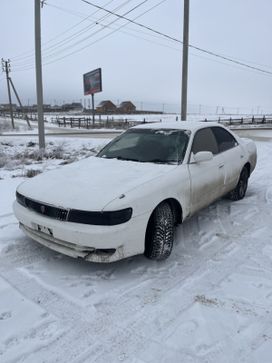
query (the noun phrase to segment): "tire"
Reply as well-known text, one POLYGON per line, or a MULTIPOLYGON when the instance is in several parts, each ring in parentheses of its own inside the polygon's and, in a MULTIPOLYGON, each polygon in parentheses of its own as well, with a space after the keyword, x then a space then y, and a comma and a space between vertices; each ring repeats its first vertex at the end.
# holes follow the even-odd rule
POLYGON ((151 217, 147 227, 146 237, 145 244, 145 256, 150 259, 159 261, 164 260, 170 256, 172 250, 174 237, 174 216, 172 210, 170 206, 167 202, 162 202, 154 211, 151 217))
POLYGON ((227 197, 231 200, 233 201, 237 201, 243 199, 246 193, 247 188, 248 184, 249 173, 247 168, 245 167, 244 167, 241 172, 239 180, 234 190, 229 193, 227 197))

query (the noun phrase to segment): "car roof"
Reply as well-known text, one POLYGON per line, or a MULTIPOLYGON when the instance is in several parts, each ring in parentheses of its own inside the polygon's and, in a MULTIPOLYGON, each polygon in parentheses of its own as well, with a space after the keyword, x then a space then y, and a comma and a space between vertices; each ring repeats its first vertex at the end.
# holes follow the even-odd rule
POLYGON ((177 121, 175 122, 159 122, 151 123, 153 122, 138 125, 133 127, 133 129, 175 129, 186 130, 195 131, 202 128, 214 126, 222 126, 216 122, 211 122, 191 121, 177 121))

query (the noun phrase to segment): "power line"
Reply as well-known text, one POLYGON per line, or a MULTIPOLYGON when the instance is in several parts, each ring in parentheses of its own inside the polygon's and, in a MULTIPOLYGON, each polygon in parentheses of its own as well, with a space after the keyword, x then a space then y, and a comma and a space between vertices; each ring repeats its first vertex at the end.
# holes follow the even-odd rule
MULTIPOLYGON (((102 39, 104 39, 104 37, 108 36, 117 31, 120 31, 121 33, 129 35, 139 39, 142 39, 148 42, 172 49, 178 51, 180 50, 177 48, 172 47, 169 45, 164 44, 152 41, 152 40, 141 37, 138 35, 139 33, 156 38, 157 39, 162 39, 160 36, 153 34, 140 30, 140 31, 133 28, 128 28, 129 31, 119 30, 122 28, 127 25, 125 23, 121 26, 115 27, 109 24, 104 24, 99 21, 96 21, 96 24, 102 26, 100 27, 107 28, 115 30, 114 31, 107 34, 101 38, 97 39, 96 42, 102 39), (131 32, 136 32, 136 34, 132 34, 131 32)), ((162 1, 155 5, 150 8, 133 19, 135 19, 143 15, 152 10, 156 7, 160 5, 167 0, 162 0, 162 1)), ((95 43, 90 43, 93 44, 95 43)))
MULTIPOLYGON (((93 44, 94 44, 108 36, 114 32, 115 32, 124 26, 126 25, 122 25, 122 26, 115 30, 109 34, 106 35, 83 47, 63 56, 48 62, 44 63, 44 65, 46 65, 54 63, 67 57, 79 52, 93 44)), ((163 0, 158 3, 154 5, 150 8, 146 10, 135 18, 136 19, 151 11, 162 3, 166 1, 167 0, 163 0)), ((92 36, 103 30, 110 25, 116 22, 118 20, 115 20, 104 26, 103 25, 103 29, 101 29, 95 32, 95 34, 92 34, 92 36)), ((149 0, 146 0, 144 1, 128 11, 126 12, 128 13, 132 12, 134 10, 139 7, 143 4, 149 0)), ((17 70, 17 71, 21 71, 31 69, 31 66, 30 68, 17 70)), ((45 58, 49 57, 49 56, 48 54, 45 58)), ((76 45, 79 44, 77 41, 76 45)), ((99 24, 97 21, 96 24, 99 24)), ((88 40, 90 37, 89 35, 88 40)), ((53 54, 50 55, 51 57, 53 54)), ((63 52, 63 50, 60 51, 63 52)))
MULTIPOLYGON (((170 40, 183 44, 183 42, 176 38, 168 35, 152 28, 141 23, 137 22, 122 15, 113 12, 100 6, 93 3, 87 0, 79 0, 89 5, 99 9, 116 16, 117 17, 121 19, 123 19, 129 22, 142 28, 144 28, 152 32, 160 35, 170 40)), ((191 44, 188 44, 188 47, 215 57, 223 59, 229 62, 231 62, 241 66, 261 72, 267 74, 272 75, 272 72, 265 70, 261 68, 252 66, 246 63, 238 61, 229 57, 224 56, 216 53, 212 51, 207 50, 191 44)))
MULTIPOLYGON (((68 11, 65 8, 47 3, 46 5, 52 7, 56 8, 62 11, 68 11)), ((99 23, 102 18, 98 19, 97 19, 92 22, 93 23, 99 24, 105 27, 107 27, 107 25, 99 23)), ((162 37, 156 34, 150 34, 150 32, 144 32, 142 33, 147 34, 153 37, 160 38, 162 37)), ((163 0, 158 4, 154 5, 152 8, 147 11, 149 11, 156 7, 167 0, 163 0)), ((90 16, 86 17, 85 17, 78 15, 76 16, 82 17, 83 20, 80 23, 86 20, 92 16, 92 13, 90 16)), ((71 10, 69 10, 69 13, 74 14, 78 14, 78 12, 75 12, 71 10)), ((62 34, 66 33, 69 29, 68 30, 61 33, 62 34)), ((93 14, 101 10, 99 9, 93 14)), ((49 42, 49 41, 47 42, 43 44, 45 44, 49 42)), ((130 30, 133 30, 131 27, 130 30)), ((54 38, 50 40, 50 41, 54 39, 54 38)), ((107 5, 106 3, 105 6, 107 5)), ((114 11, 116 10, 115 8, 114 11)), ((83 30, 85 29, 84 27, 83 30)), ((55 36, 58 37, 60 36, 55 36)), ((135 29, 134 31, 136 31, 135 29)))
MULTIPOLYGON (((145 38, 146 37, 140 36, 139 37, 139 31, 137 31, 133 29, 128 29, 131 31, 120 30, 120 27, 115 27, 103 24, 99 24, 105 28, 114 29, 114 31, 110 33, 105 35, 103 38, 112 34, 114 32, 118 31, 124 34, 128 35, 137 39, 139 39, 143 40, 152 44, 158 45, 165 48, 171 49, 175 51, 180 52, 180 49, 169 45, 160 43, 160 42, 145 38), (132 33, 132 31, 138 33, 136 34, 132 33)), ((29 66, 26 65, 25 67, 17 68, 14 72, 19 72, 26 71, 34 69, 34 66, 29 65, 29 66)), ((191 54, 196 57, 201 58, 212 61, 218 63, 226 65, 226 63, 220 62, 209 58, 194 54, 191 54)), ((146 35, 148 33, 144 32, 140 32, 146 35)), ((98 40, 92 43, 92 44, 96 43, 98 40)), ((48 63, 43 64, 46 65, 50 63, 48 63)), ((53 60, 50 64, 54 62, 53 60)), ((102 38, 99 38, 99 40, 102 39, 102 38)), ((233 64, 232 66, 235 67, 233 64)), ((228 65, 230 66, 231 65, 227 64, 228 65)))
MULTIPOLYGON (((66 58, 83 50, 100 41, 104 39, 113 33, 125 26, 127 25, 125 24, 123 25, 117 29, 99 38, 91 43, 88 44, 70 53, 51 61, 44 64, 50 64, 55 62, 66 58)), ((162 1, 153 6, 142 13, 135 18, 136 19, 142 16, 151 11, 162 3, 166 1, 167 0, 162 0, 162 1)), ((104 28, 102 29, 101 30, 96 32, 97 33, 104 29, 110 25, 107 25, 102 27, 104 28)), ((110 24, 111 25, 113 23, 115 22, 111 22, 110 24)))
MULTIPOLYGON (((84 33, 85 33, 86 36, 86 30, 92 29, 98 25, 98 21, 103 20, 109 17, 110 15, 111 14, 107 14, 100 18, 100 19, 92 21, 92 24, 89 25, 81 30, 58 42, 49 47, 45 48, 45 52, 53 48, 58 48, 58 47, 70 42, 75 38, 84 33)), ((123 7, 128 4, 134 0, 128 0, 123 3, 114 9, 114 11, 119 10, 123 7)), ((133 8, 124 14, 127 14, 136 9, 143 4, 150 0, 144 0, 144 1, 133 8)), ((79 43, 89 38, 89 36, 93 34, 93 33, 80 40, 79 43)), ((53 5, 47 4, 50 6, 56 7, 57 6, 53 5)), ((89 18, 91 17, 90 15, 89 18)))
MULTIPOLYGON (((86 40, 90 39, 90 36, 89 34, 82 39, 78 41, 72 45, 56 51, 44 57, 47 58, 58 54, 68 49, 69 50, 73 45, 77 45, 85 41, 86 40)), ((144 0, 129 10, 124 13, 124 15, 125 15, 129 14, 137 9, 149 1, 151 0, 144 0)), ((102 31, 104 29, 100 29, 96 31, 90 35, 93 36, 102 31)), ((109 23, 111 24, 108 25, 114 24, 119 19, 116 19, 109 23)), ((96 25, 99 23, 97 22, 94 24, 96 25)))
POLYGON ((272 66, 271 65, 263 64, 253 61, 250 61, 246 59, 242 58, 238 58, 234 56, 226 55, 222 53, 220 54, 223 56, 225 56, 241 62, 251 63, 253 65, 260 66, 258 67, 263 67, 267 68, 272 69, 272 66))
MULTIPOLYGON (((69 36, 67 36, 67 31, 71 30, 73 28, 83 22, 87 20, 97 13, 101 11, 99 9, 86 17, 84 17, 82 21, 78 23, 74 26, 69 28, 66 31, 66 36, 64 39, 57 42, 50 46, 43 48, 43 53, 50 52, 50 49, 55 48, 59 48, 63 44, 71 42, 74 38, 76 38, 87 31, 93 28, 97 25, 96 20, 92 21, 92 23, 84 27, 78 31, 74 33, 69 36)), ((27 55, 21 58, 21 60, 25 60, 29 65, 28 57, 30 61, 32 59, 31 64, 34 59, 34 51, 29 55, 27 55)), ((126 1, 114 8, 113 11, 117 11, 121 9, 121 8, 129 3, 134 0, 126 0, 126 1)), ((58 9, 62 11, 67 11, 67 10, 58 6, 49 4, 45 5, 50 6, 58 9)), ((99 18, 99 21, 107 18, 112 15, 108 14, 104 14, 103 16, 99 18)), ((60 36, 60 35, 56 36, 56 37, 45 43, 43 44, 47 44, 60 36)), ((113 0, 111 0, 106 4, 110 4, 113 0)), ((18 65, 21 66, 19 63, 18 65)), ((20 63, 20 59, 19 62, 20 63)))
MULTIPOLYGON (((100 24, 96 19, 91 25, 89 25, 73 35, 49 47, 45 48, 44 53, 45 53, 51 48, 60 48, 56 51, 53 50, 53 52, 48 54, 43 57, 45 59, 53 57, 70 49, 71 47, 76 46, 84 41, 89 39, 93 36, 105 29, 101 29, 97 30, 86 36, 82 39, 65 48, 60 47, 66 43, 69 43, 74 38, 78 37, 81 33, 86 32, 86 29, 91 29, 95 27, 100 24)), ((135 10, 141 6, 145 3, 149 1, 150 0, 145 0, 143 1, 126 12, 124 15, 126 15, 135 10)), ((117 6, 114 10, 118 10, 133 0, 128 0, 123 3, 122 4, 117 6)), ((33 62, 29 62, 25 63, 16 65, 19 67, 29 66, 33 66, 33 62)), ((108 15, 103 15, 99 20, 103 20, 112 15, 106 14, 108 15)), ((112 24, 119 20, 117 18, 110 23, 108 24, 112 24)))
MULTIPOLYGON (((84 16, 81 21, 66 29, 52 38, 46 41, 43 45, 48 44, 52 42, 60 37, 64 34, 67 35, 67 33, 81 24, 85 21, 86 21, 91 17, 98 13, 101 10, 97 10, 95 11, 86 17, 84 16)), ((30 51, 24 52, 17 55, 18 56, 13 57, 14 60, 28 58, 33 56, 34 54, 34 49, 33 49, 30 51), (23 55, 27 54, 26 55, 26 56, 23 55)), ((63 12, 63 8, 47 3, 46 6, 56 7, 62 10, 63 12)), ((111 4, 111 3, 116 0, 111 0, 106 3, 102 6, 107 6, 111 4)))
MULTIPOLYGON (((209 58, 209 57, 194 53, 190 50, 190 56, 192 56, 196 58, 203 59, 207 61, 211 62, 230 67, 236 69, 245 70, 244 67, 242 67, 232 63, 227 63, 223 61, 220 61, 214 58, 209 58)), ((135 38, 143 40, 150 43, 170 49, 174 51, 179 52, 181 51, 180 48, 173 47, 169 45, 160 43, 156 41, 150 40, 152 39, 147 39, 138 35, 122 30, 119 31, 122 33, 131 36, 135 38)), ((23 67, 25 68, 20 68, 12 72, 25 72, 30 71, 34 69, 34 67, 23 67)), ((247 69, 248 72, 252 73, 256 73, 257 72, 253 70, 247 69)), ((103 26, 107 27, 106 25, 103 26)), ((50 63, 51 64, 54 62, 50 63)))
POLYGON ((246 63, 238 61, 228 57, 224 56, 221 55, 211 51, 195 46, 189 44, 190 49, 191 48, 210 55, 236 64, 240 66, 244 67, 267 74, 272 75, 272 72, 265 70, 261 68, 252 66, 246 63))
MULTIPOLYGON (((152 44, 158 45, 176 51, 180 52, 180 48, 174 47, 170 45, 161 43, 157 41, 151 40, 153 39, 148 39, 144 37, 139 35, 139 33, 145 35, 149 36, 151 35, 146 32, 144 32, 130 28, 127 30, 120 30, 120 27, 108 26, 110 25, 99 23, 103 28, 107 28, 112 29, 115 31, 113 32, 119 31, 119 32, 135 38, 143 40, 152 44)), ((17 66, 18 68, 15 67, 15 72, 27 71, 28 70, 34 69, 34 66, 30 66, 33 64, 31 63, 27 64, 25 64, 17 66)), ((205 59, 211 60, 210 58, 206 58, 195 54, 193 54, 194 56, 205 59)), ((212 59, 212 61, 222 64, 227 64, 225 63, 216 61, 216 60, 212 59)), ((114 32, 108 33, 105 37, 110 35, 114 32)), ((91 44, 91 45, 95 43, 102 38, 99 38, 98 40, 92 43, 91 44)), ((157 38, 162 39, 153 35, 153 37, 157 38)), ((45 65, 48 63, 44 64, 45 65)))
MULTIPOLYGON (((107 24, 104 24, 97 20, 95 21, 97 23, 95 24, 100 25, 104 28, 115 29, 114 31, 113 31, 94 42, 89 45, 92 45, 102 39, 112 34, 117 31, 119 31, 124 34, 126 34, 135 38, 142 39, 153 44, 154 44, 168 48, 176 51, 180 51, 180 49, 164 44, 147 39, 138 35, 139 31, 140 30, 132 29, 134 28, 129 28, 130 31, 137 32, 137 35, 133 34, 132 33, 127 31, 121 30, 120 29, 124 27, 127 23, 118 28, 115 28, 107 24)), ((218 61, 214 59, 209 58, 190 52, 192 56, 196 57, 210 61, 220 64, 229 66, 240 69, 244 69, 243 68, 240 64, 238 66, 234 64, 232 65, 228 63, 218 61)), ((140 34, 141 33, 159 39, 166 39, 161 36, 162 35, 151 33, 150 31, 148 32, 140 31, 140 34)), ((261 66, 270 68, 269 67, 271 66, 260 64, 255 62, 247 61, 247 62, 261 66)), ((243 62, 244 60, 239 59, 232 57, 232 59, 243 62)), ((162 3, 166 1, 167 0, 164 0, 160 3, 155 5, 154 7, 156 7, 162 3)), ((64 11, 65 9, 54 5, 57 8, 64 11)), ((83 22, 87 18, 83 17, 85 18, 81 21, 83 22)), ((95 13, 100 11, 100 9, 98 9, 95 13)), ((47 3, 47 5, 52 6, 54 6, 52 5, 47 3)), ((152 8, 147 11, 150 11, 153 9, 153 6, 152 8)), ((139 15, 141 16, 147 12, 143 12, 145 13, 139 15)), ((257 70, 251 70, 254 72, 257 70)), ((88 18, 92 16, 90 15, 88 18)), ((136 18, 132 19, 135 20, 136 18)), ((179 43, 182 44, 182 42, 179 43)), ((106 3, 105 6, 107 5, 106 3)), ((115 8, 114 11, 116 10, 115 8)))
MULTIPOLYGON (((237 66, 241 69, 247 68, 248 70, 260 72, 270 75, 272 74, 272 72, 262 69, 258 67, 251 66, 243 62, 241 62, 227 56, 220 55, 202 48, 191 45, 189 45, 190 48, 195 49, 200 52, 205 53, 213 57, 221 58, 223 60, 228 61, 228 63, 221 62, 214 60, 216 59, 205 58, 199 55, 190 53, 196 57, 202 58, 222 64, 227 65, 233 64, 233 67, 237 66)), ((127 24, 130 23, 137 25, 149 31, 147 32, 144 33, 163 39, 170 40, 176 43, 183 44, 179 39, 175 38, 149 27, 135 21, 135 19, 131 19, 127 18, 123 15, 117 14, 114 12, 99 6, 91 3, 88 1, 80 0, 97 8, 97 11, 103 10, 110 14, 114 15, 119 18, 122 18, 127 21, 127 24)), ((120 27, 116 29, 112 32, 83 47, 68 54, 46 63, 43 65, 51 64, 55 62, 63 59, 83 50, 88 47, 110 35, 126 25, 126 23, 120 27)), ((126 34, 130 35, 134 37, 143 39, 149 42, 170 48, 177 51, 177 48, 172 47, 159 43, 134 35, 128 33, 128 32, 120 31, 126 34)), ((21 65, 25 68, 21 68, 17 69, 17 72, 25 71, 33 69, 30 65, 21 65)), ((97 24, 103 26, 103 28, 111 28, 111 26, 99 23, 100 22, 96 21, 97 24)))

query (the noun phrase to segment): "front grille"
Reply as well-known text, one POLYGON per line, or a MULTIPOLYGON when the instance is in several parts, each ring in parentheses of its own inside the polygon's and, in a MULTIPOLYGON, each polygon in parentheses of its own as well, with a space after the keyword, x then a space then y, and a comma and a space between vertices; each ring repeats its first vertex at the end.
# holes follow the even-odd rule
POLYGON ((38 202, 24 196, 17 192, 16 191, 16 196, 17 202, 23 206, 40 214, 46 216, 62 221, 66 221, 67 219, 68 214, 68 210, 63 208, 60 208, 38 202))

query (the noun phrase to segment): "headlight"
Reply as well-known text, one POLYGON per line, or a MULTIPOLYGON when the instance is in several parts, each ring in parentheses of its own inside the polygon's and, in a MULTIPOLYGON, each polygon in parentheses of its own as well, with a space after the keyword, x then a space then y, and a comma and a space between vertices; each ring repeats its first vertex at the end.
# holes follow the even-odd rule
POLYGON ((132 208, 127 208, 125 209, 116 211, 94 212, 75 210, 74 209, 70 210, 68 217, 68 221, 78 223, 96 225, 109 225, 109 226, 121 224, 126 222, 130 220, 132 215, 132 208))
POLYGON ((19 204, 25 207, 26 207, 25 197, 16 191, 16 199, 19 204))

